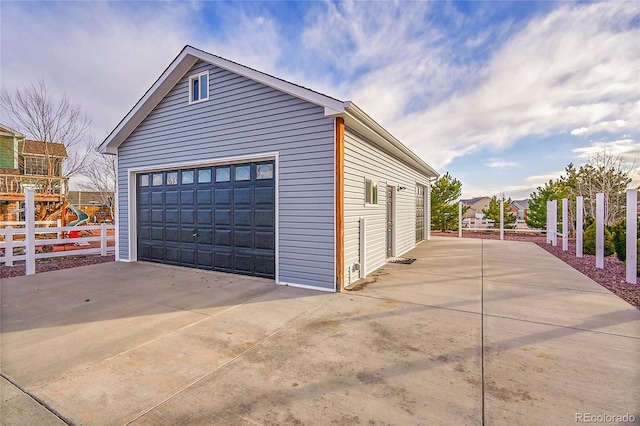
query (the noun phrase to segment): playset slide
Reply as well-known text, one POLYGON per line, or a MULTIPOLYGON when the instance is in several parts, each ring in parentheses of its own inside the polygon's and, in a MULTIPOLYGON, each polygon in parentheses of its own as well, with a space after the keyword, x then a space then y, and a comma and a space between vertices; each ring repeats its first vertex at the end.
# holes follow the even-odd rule
POLYGON ((68 223, 68 226, 80 226, 85 224, 89 221, 89 217, 87 213, 84 212, 74 205, 70 204, 68 204, 68 208, 77 216, 77 219, 68 223))

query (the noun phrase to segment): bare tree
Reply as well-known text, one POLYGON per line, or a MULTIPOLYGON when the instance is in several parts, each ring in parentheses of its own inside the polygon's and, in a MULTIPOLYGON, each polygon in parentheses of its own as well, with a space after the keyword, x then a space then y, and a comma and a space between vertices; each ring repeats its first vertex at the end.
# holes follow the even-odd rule
POLYGON ((113 155, 102 154, 97 151, 97 143, 92 143, 92 154, 82 174, 85 180, 77 184, 84 191, 91 191, 99 194, 101 204, 109 207, 112 218, 114 215, 114 195, 116 187, 116 157, 113 155))
MULTIPOLYGON (((9 125, 37 141, 59 143, 64 145, 68 155, 63 164, 63 177, 70 177, 81 172, 87 163, 89 154, 89 147, 90 129, 92 122, 91 118, 77 105, 73 105, 65 93, 60 99, 52 96, 43 80, 39 80, 35 83, 32 82, 10 93, 5 87, 0 93, 0 105, 3 111, 3 117, 9 120, 9 125)), ((57 162, 54 147, 50 144, 45 143, 44 147, 47 166, 49 176, 54 176, 57 162)))
MULTIPOLYGON (((616 155, 608 151, 604 150, 590 157, 586 163, 577 170, 571 164, 566 168, 567 176, 563 178, 570 189, 569 193, 574 200, 576 195, 584 195, 584 208, 587 215, 595 218, 596 210, 596 193, 605 193, 606 212, 605 219, 606 225, 612 225, 624 216, 626 200, 626 190, 631 182, 631 175, 635 167, 635 160, 631 163, 626 161, 621 155, 616 155)), ((575 214, 572 212, 572 219, 575 214)))

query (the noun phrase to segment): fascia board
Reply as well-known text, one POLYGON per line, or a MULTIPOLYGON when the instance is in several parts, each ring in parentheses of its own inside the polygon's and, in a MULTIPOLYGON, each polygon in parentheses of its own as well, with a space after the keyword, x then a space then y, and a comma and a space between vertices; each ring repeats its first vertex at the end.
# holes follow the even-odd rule
POLYGON ((343 111, 345 103, 341 101, 303 87, 264 73, 240 64, 192 47, 187 45, 186 51, 204 61, 231 72, 253 80, 283 92, 317 105, 327 108, 331 111, 343 111))
POLYGON ((436 178, 440 175, 430 166, 393 136, 385 129, 376 122, 353 103, 349 101, 345 108, 346 112, 344 116, 347 124, 355 130, 368 138, 382 149, 431 178, 436 178))

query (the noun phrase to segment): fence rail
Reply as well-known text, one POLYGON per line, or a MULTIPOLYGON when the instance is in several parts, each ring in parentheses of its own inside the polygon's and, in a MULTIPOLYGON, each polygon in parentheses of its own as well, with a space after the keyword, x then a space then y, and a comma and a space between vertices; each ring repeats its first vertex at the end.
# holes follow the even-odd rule
POLYGON ((115 235, 109 235, 109 231, 115 231, 115 225, 100 224, 88 226, 76 227, 72 226, 62 227, 45 227, 35 228, 33 240, 28 237, 26 228, 14 228, 10 226, 0 229, 0 236, 4 236, 4 241, 0 241, 0 262, 7 266, 13 266, 14 261, 28 261, 33 259, 50 258, 73 255, 100 255, 104 256, 115 252, 115 235), (98 247, 60 251, 53 251, 54 245, 67 244, 71 243, 80 246, 93 242, 101 242, 98 247), (85 231, 96 231, 100 230, 100 236, 93 235, 81 237, 79 233, 85 231), (70 238, 61 238, 65 234, 70 235, 70 238), (34 237, 40 235, 46 237, 38 239, 34 237), (15 236, 24 236, 16 240, 15 236), (76 237, 73 232, 79 232, 76 237), (29 247, 32 240, 33 246, 29 247), (113 241, 113 245, 108 244, 113 241))

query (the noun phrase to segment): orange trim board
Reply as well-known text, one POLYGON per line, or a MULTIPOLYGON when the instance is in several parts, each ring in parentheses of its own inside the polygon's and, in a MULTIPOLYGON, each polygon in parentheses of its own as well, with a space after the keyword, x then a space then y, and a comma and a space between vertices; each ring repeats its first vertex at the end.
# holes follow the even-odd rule
POLYGON ((336 289, 340 292, 344 290, 344 267, 345 263, 344 250, 344 165, 345 123, 343 118, 337 116, 335 125, 336 131, 336 153, 335 157, 336 173, 335 203, 336 231, 336 289))

